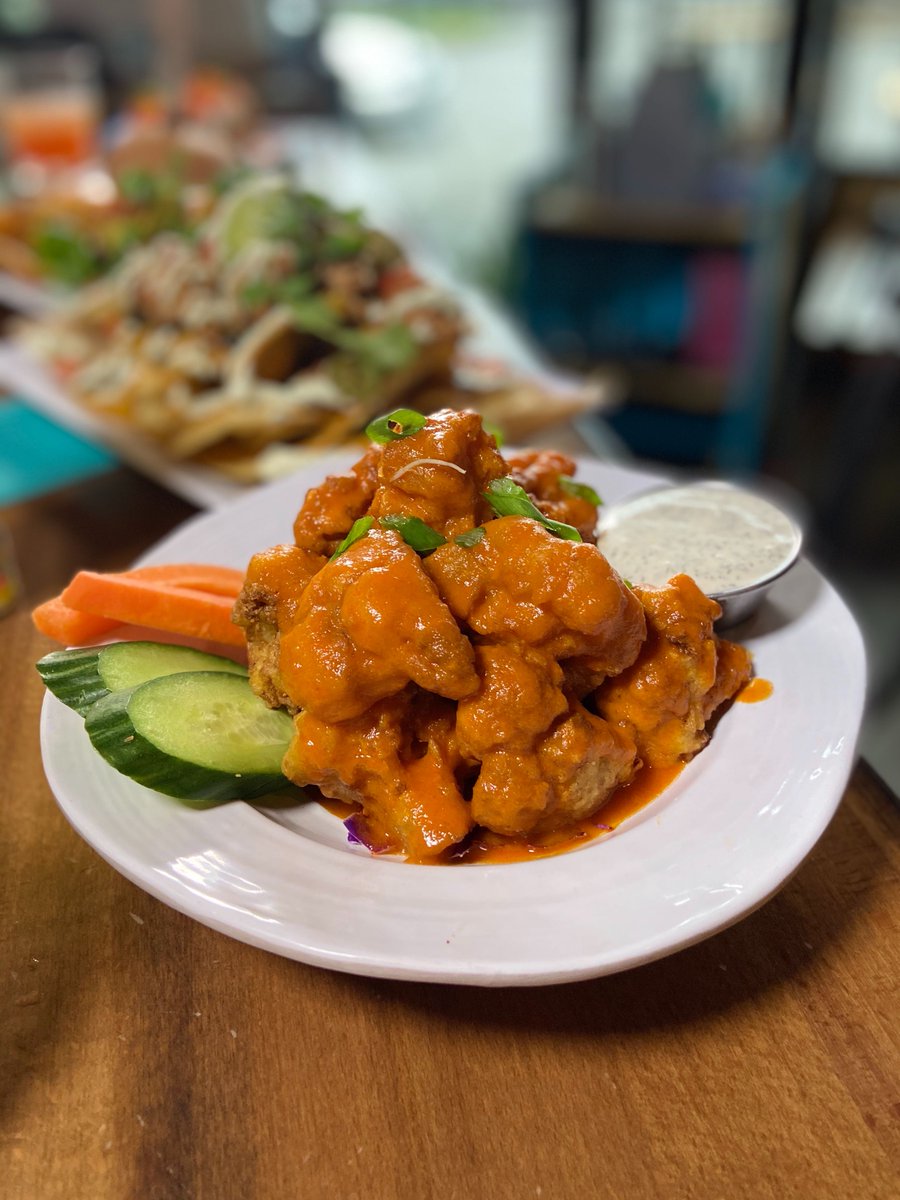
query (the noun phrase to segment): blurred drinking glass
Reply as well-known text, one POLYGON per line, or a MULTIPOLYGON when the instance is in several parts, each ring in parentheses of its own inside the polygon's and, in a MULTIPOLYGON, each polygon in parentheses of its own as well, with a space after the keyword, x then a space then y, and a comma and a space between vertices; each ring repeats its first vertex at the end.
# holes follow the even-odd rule
POLYGON ((20 48, 6 53, 0 61, 0 125, 7 161, 14 173, 21 168, 37 169, 41 173, 78 166, 95 156, 100 117, 99 66, 96 53, 88 46, 75 45, 58 48, 20 48))

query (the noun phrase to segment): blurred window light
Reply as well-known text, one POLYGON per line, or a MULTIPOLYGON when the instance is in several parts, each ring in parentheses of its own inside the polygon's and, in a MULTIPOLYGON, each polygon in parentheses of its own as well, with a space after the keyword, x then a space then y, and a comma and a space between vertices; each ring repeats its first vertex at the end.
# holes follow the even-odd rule
POLYGON ((791 8, 780 0, 684 0, 672 5, 674 36, 686 39, 698 44, 730 42, 769 43, 787 35, 791 8))
POLYGON ((0 0, 0 27, 17 34, 26 34, 34 32, 46 22, 48 15, 48 5, 46 0, 0 0))
POLYGON ((321 17, 320 5, 317 0, 268 0, 266 7, 269 22, 276 33, 287 38, 299 38, 307 36, 314 30, 321 17))
POLYGON ((781 114, 783 81, 786 68, 792 6, 784 0, 604 0, 598 7, 591 89, 594 113, 605 125, 627 125, 644 84, 660 64, 686 60, 700 62, 717 97, 723 125, 735 133, 765 133, 775 127, 781 114))
POLYGON ((390 17, 381 15, 348 12, 336 15, 327 23, 323 34, 322 51, 325 61, 338 79, 348 109, 364 120, 396 120, 413 114, 440 96, 446 83, 446 63, 439 43, 431 35, 411 28, 390 17))
POLYGON ((846 0, 839 6, 827 65, 818 136, 818 149, 823 160, 834 169, 848 171, 895 170, 900 153, 900 6, 896 0, 846 0))
POLYGON ((366 142, 405 229, 419 245, 428 247, 456 272, 494 288, 504 285, 509 246, 526 187, 550 168, 555 169, 569 138, 567 59, 570 29, 568 0, 440 0, 433 4, 418 0, 332 0, 331 17, 323 30, 323 55, 341 82, 345 105, 368 136, 366 142), (390 20, 391 34, 372 43, 359 35, 361 18, 390 20), (347 28, 353 36, 340 34, 341 20, 357 20, 347 28))

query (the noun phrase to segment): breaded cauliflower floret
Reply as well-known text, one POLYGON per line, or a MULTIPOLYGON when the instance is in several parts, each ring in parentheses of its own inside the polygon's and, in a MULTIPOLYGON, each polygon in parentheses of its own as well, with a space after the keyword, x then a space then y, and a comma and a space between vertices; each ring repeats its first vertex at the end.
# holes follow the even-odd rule
POLYGON ((293 531, 296 544, 329 556, 356 520, 367 512, 375 494, 381 447, 374 444, 347 473, 330 475, 318 486, 310 489, 294 522, 293 531))
POLYGON ((285 774, 299 783, 317 786, 326 796, 362 806, 357 828, 368 845, 378 850, 397 850, 417 859, 432 857, 462 840, 472 827, 471 806, 464 800, 454 772, 457 758, 452 745, 452 705, 409 689, 400 694, 375 703, 363 714, 347 721, 326 722, 306 711, 295 718, 296 734, 284 761, 285 774))
POLYGON ((323 556, 293 545, 278 545, 255 555, 248 566, 243 586, 234 608, 233 621, 246 631, 251 687, 271 707, 285 707, 294 712, 296 707, 281 678, 279 665, 280 637, 296 623, 299 604, 305 588, 326 563, 323 556))
POLYGON ((648 636, 635 663, 615 679, 608 680, 595 692, 595 707, 602 716, 632 737, 643 760, 651 766, 669 766, 690 758, 709 741, 705 725, 712 713, 750 678, 751 659, 746 649, 718 638, 712 627, 721 610, 716 602, 705 595, 688 575, 677 575, 662 587, 634 587, 647 615, 648 636))
POLYGON ((529 754, 536 738, 545 732, 556 719, 568 709, 568 702, 562 691, 563 672, 556 661, 549 656, 508 644, 485 644, 475 647, 476 665, 480 677, 478 690, 458 703, 456 734, 460 754, 473 761, 480 761, 490 750, 504 748, 529 754))
POLYGON ((510 475, 532 498, 538 508, 550 519, 572 525, 577 529, 585 542, 596 543, 597 506, 577 492, 567 491, 561 482, 575 475, 576 462, 568 456, 552 450, 527 450, 506 455, 510 475))
POLYGON ((492 480, 507 475, 507 466, 498 452, 493 438, 484 431, 480 418, 475 413, 444 410, 431 416, 424 428, 412 436, 385 445, 378 466, 378 489, 370 510, 375 517, 398 514, 418 517, 448 538, 478 525, 494 514, 482 494, 492 480))
POLYGON ((539 836, 574 823, 596 811, 619 785, 631 779, 638 764, 633 743, 625 734, 594 715, 573 698, 568 711, 546 733, 536 738, 528 753, 522 753, 514 748, 493 750, 486 754, 472 796, 472 816, 476 822, 494 831, 509 836, 539 836))
POLYGON ((368 845, 422 859, 436 856, 464 839, 475 824, 509 837, 541 839, 593 814, 645 761, 653 765, 677 763, 704 745, 707 718, 749 675, 749 655, 712 632, 718 608, 685 576, 663 588, 630 588, 594 544, 561 539, 532 516, 497 516, 485 495, 492 481, 511 475, 546 515, 592 534, 596 507, 560 482, 575 470, 571 459, 549 452, 526 452, 503 460, 475 414, 443 411, 428 419, 421 430, 368 451, 353 469, 310 490, 294 525, 296 545, 276 547, 253 558, 234 614, 248 636, 252 686, 267 701, 295 712, 296 735, 283 762, 287 777, 362 808, 355 822, 368 845), (447 540, 432 551, 418 539, 422 527, 383 528, 380 517, 418 518, 447 540), (371 517, 369 528, 336 558, 332 554, 355 520, 371 517))
POLYGON ((635 660, 646 630, 641 604, 594 545, 561 540, 531 518, 504 517, 487 523, 483 539, 471 548, 448 543, 426 559, 425 567, 455 617, 487 640, 512 642, 540 649, 559 660, 575 657, 589 657, 597 675, 616 674, 635 660))
POLYGON ((326 564, 302 593, 294 626, 281 637, 279 668, 284 687, 295 705, 326 721, 343 721, 362 715, 371 704, 399 692, 411 681, 436 694, 457 700, 474 691, 478 683, 472 648, 422 568, 420 557, 393 531, 374 528, 335 560, 326 564))

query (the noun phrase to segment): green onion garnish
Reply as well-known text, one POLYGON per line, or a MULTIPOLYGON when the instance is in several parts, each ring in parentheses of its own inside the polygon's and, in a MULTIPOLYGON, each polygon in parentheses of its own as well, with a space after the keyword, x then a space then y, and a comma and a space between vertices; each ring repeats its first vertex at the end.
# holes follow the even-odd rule
POLYGON ((401 323, 368 330, 346 330, 340 335, 339 344, 347 352, 355 356, 370 368, 380 373, 388 373, 405 368, 415 357, 418 348, 415 337, 407 326, 401 323))
POLYGON ((273 287, 270 283, 260 280, 254 280, 241 289, 240 296, 241 302, 250 307, 254 307, 267 303, 273 299, 273 287))
POLYGON ((75 231, 59 224, 50 224, 39 229, 34 244, 35 253, 43 266, 52 278, 73 286, 85 283, 102 270, 103 264, 99 255, 88 239, 75 231))
POLYGON ((569 476, 561 475, 559 479, 560 488, 568 494, 586 501, 596 507, 602 506, 603 501, 596 491, 589 485, 575 480, 569 476))
POLYGON ((504 445, 505 439, 503 431, 494 423, 483 420, 482 424, 484 431, 494 438, 497 448, 500 449, 504 445))
POLYGON ((469 548, 479 543, 485 535, 485 531, 483 526, 479 526, 469 530, 465 531, 451 539, 454 543, 460 546, 469 548))
POLYGON ((509 477, 492 480, 483 496, 499 516, 516 516, 532 518, 542 524, 552 533, 565 540, 581 542, 582 538, 577 529, 570 525, 549 519, 530 500, 526 492, 509 477))
POLYGON ((128 203, 136 205, 150 205, 159 197, 160 191, 158 187, 156 178, 151 171, 141 168, 130 168, 121 172, 116 181, 121 195, 128 203))
POLYGON ((336 548, 329 561, 334 561, 356 542, 366 536, 374 523, 374 518, 370 516, 365 516, 354 521, 348 533, 336 548))
POLYGON ((289 304, 295 323, 299 329, 329 343, 335 343, 340 336, 341 326, 340 317, 322 296, 310 295, 311 296, 293 298, 289 304))
POLYGON ((303 306, 307 300, 316 306, 313 312, 312 320, 317 329, 322 328, 324 322, 332 321, 330 316, 315 298, 310 297, 315 285, 311 275, 299 274, 288 279, 277 281, 256 280, 247 284, 240 292, 241 301, 251 307, 267 304, 299 305, 294 314, 299 328, 306 329, 308 311, 303 306))
POLYGON ((542 516, 537 518, 550 532, 564 540, 568 540, 574 542, 582 542, 582 538, 578 530, 574 527, 566 523, 558 522, 542 516))
POLYGON ((374 442, 384 444, 409 436, 421 430, 426 425, 426 417, 422 414, 413 410, 401 408, 372 421, 366 428, 366 435, 374 442))
POLYGON ((379 522, 382 527, 398 532, 405 542, 413 548, 417 553, 426 554, 445 544, 446 540, 443 536, 419 518, 414 516, 406 516, 399 514, 392 514, 381 518, 379 522))

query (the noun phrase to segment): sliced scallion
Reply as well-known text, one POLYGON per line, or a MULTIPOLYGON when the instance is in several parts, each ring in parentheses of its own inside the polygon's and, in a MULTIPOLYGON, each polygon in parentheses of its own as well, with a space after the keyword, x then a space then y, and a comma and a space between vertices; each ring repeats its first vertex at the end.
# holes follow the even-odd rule
POLYGON ((445 544, 446 540, 443 536, 418 517, 399 514, 391 514, 381 518, 379 522, 382 527, 399 533, 405 542, 418 553, 427 554, 445 544))
POLYGON ((365 516, 354 521, 348 533, 336 548, 329 561, 334 561, 356 542, 365 537, 374 523, 374 518, 370 516, 365 516))
POLYGON ((555 535, 565 540, 580 542, 582 538, 577 529, 567 524, 555 521, 545 516, 532 502, 525 491, 509 477, 505 477, 491 481, 484 496, 498 516, 517 516, 530 518, 539 522, 555 535))
POLYGON ((482 424, 484 431, 494 438, 497 448, 500 449, 504 445, 505 437, 503 432, 500 427, 493 423, 483 420, 482 424))
POLYGON ((559 479, 560 488, 568 494, 586 501, 596 507, 602 506, 603 502, 598 493, 588 484, 575 480, 569 476, 561 475, 559 479))
POLYGON ((423 414, 409 409, 400 408, 374 420, 366 427, 366 435, 373 441, 380 444, 386 444, 414 434, 423 428, 426 423, 426 418, 423 414))
POLYGON ((464 547, 469 548, 479 543, 485 535, 485 531, 483 526, 478 526, 470 530, 465 531, 452 539, 455 544, 464 547))

